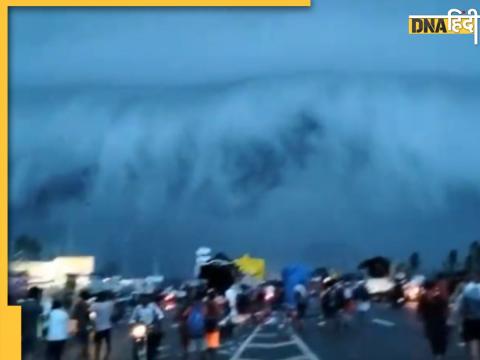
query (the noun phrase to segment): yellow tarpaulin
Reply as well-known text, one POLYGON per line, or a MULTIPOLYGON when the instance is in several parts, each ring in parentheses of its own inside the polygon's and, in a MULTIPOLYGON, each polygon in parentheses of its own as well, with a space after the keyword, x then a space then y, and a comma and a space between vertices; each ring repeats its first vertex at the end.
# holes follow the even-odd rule
POLYGON ((242 272, 255 278, 261 280, 265 278, 266 269, 265 260, 261 258, 253 258, 248 255, 245 255, 235 260, 235 263, 242 272))

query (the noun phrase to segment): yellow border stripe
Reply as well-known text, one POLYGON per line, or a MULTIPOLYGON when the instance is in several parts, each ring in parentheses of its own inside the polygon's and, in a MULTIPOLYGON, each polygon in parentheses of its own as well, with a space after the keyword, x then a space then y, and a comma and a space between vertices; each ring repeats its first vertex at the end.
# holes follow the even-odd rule
POLYGON ((8 222, 8 8, 1 5, 0 24, 0 36, 1 46, 0 64, 2 84, 0 92, 0 100, 1 124, 0 131, 1 143, 0 182, 0 202, 2 200, 0 216, 0 223, 2 247, 0 251, 0 272, 1 276, 0 285, 0 306, 7 304, 7 295, 6 291, 8 275, 8 222))
POLYGON ((156 7, 158 6, 163 7, 311 7, 311 0, 161 0, 142 0, 135 2, 128 0, 109 1, 81 0, 75 1, 49 0, 45 1, 33 0, 11 0, 6 2, 8 6, 44 6, 75 7, 81 6, 92 7, 109 7, 113 6, 138 7, 143 7, 147 6, 156 7))
POLYGON ((21 357, 21 320, 20 309, 17 307, 7 307, 8 267, 8 163, 8 7, 2 3, 0 17, 0 37, 1 45, 0 64, 2 84, 0 92, 0 111, 1 115, 0 136, 1 151, 0 176, 0 202, 2 200, 0 216, 1 241, 2 241, 0 252, 0 359, 11 360, 19 360, 21 357))

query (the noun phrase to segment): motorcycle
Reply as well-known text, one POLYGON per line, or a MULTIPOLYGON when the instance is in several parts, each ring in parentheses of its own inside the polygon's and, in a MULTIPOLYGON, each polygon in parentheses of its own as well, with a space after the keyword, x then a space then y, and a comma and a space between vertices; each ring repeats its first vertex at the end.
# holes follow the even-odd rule
POLYGON ((147 360, 148 352, 148 329, 146 325, 142 324, 137 324, 132 327, 131 336, 133 340, 133 360, 147 360))
POLYGON ((162 304, 162 308, 166 311, 172 311, 176 308, 177 302, 176 295, 174 291, 169 291, 171 292, 166 292, 163 297, 162 304))

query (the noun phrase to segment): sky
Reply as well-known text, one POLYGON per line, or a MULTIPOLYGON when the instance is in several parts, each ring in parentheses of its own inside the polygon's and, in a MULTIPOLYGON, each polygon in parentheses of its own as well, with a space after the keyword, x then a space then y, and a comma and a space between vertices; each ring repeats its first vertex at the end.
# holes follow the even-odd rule
POLYGON ((80 253, 97 255, 99 265, 114 259, 126 274, 146 275, 155 267, 166 274, 191 276, 196 247, 208 246, 236 257, 245 253, 266 258, 271 271, 291 262, 351 269, 366 257, 381 254, 402 262, 413 251, 419 251, 426 268, 438 267, 450 249, 465 250, 470 242, 480 238, 480 125, 478 114, 480 74, 480 49, 473 45, 473 36, 408 36, 408 14, 446 14, 451 6, 466 10, 478 3, 466 0, 450 4, 431 0, 420 3, 411 0, 398 2, 317 1, 311 9, 208 9, 10 8, 10 238, 26 233, 41 238, 47 254, 80 253))

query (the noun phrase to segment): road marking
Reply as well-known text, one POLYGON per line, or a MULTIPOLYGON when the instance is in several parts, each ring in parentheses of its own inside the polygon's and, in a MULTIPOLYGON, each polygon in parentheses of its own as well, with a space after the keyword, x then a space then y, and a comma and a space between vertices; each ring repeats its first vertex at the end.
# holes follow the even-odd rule
POLYGON ((287 341, 272 343, 260 343, 252 342, 247 346, 250 348, 272 349, 294 345, 296 345, 296 341, 290 340, 292 341, 287 341))
POLYGON ((296 344, 302 351, 307 359, 312 360, 322 360, 318 356, 314 354, 311 350, 306 344, 296 333, 292 333, 291 335, 293 340, 296 344))
POLYGON ((223 355, 230 355, 232 351, 227 350, 223 349, 221 349, 217 351, 218 354, 223 355))
POLYGON ((259 333, 255 336, 257 337, 262 338, 273 338, 278 337, 278 334, 274 333, 269 333, 263 332, 265 333, 259 333))
POLYGON ((373 323, 387 327, 393 327, 396 325, 393 322, 377 318, 376 318, 372 320, 372 324, 373 323))
POLYGON ((256 335, 260 330, 260 326, 257 326, 247 338, 240 346, 231 358, 230 360, 239 360, 243 352, 247 347, 256 335))
POLYGON ((260 325, 258 325, 234 353, 230 360, 257 360, 255 359, 250 359, 242 358, 241 356, 244 351, 249 348, 272 349, 288 346, 297 346, 303 354, 298 356, 288 357, 281 360, 321 360, 307 345, 295 332, 291 332, 288 336, 292 339, 289 341, 285 341, 273 343, 255 343, 254 341, 255 337, 273 337, 278 334, 273 333, 269 332, 265 333, 259 333, 262 329, 260 325))

